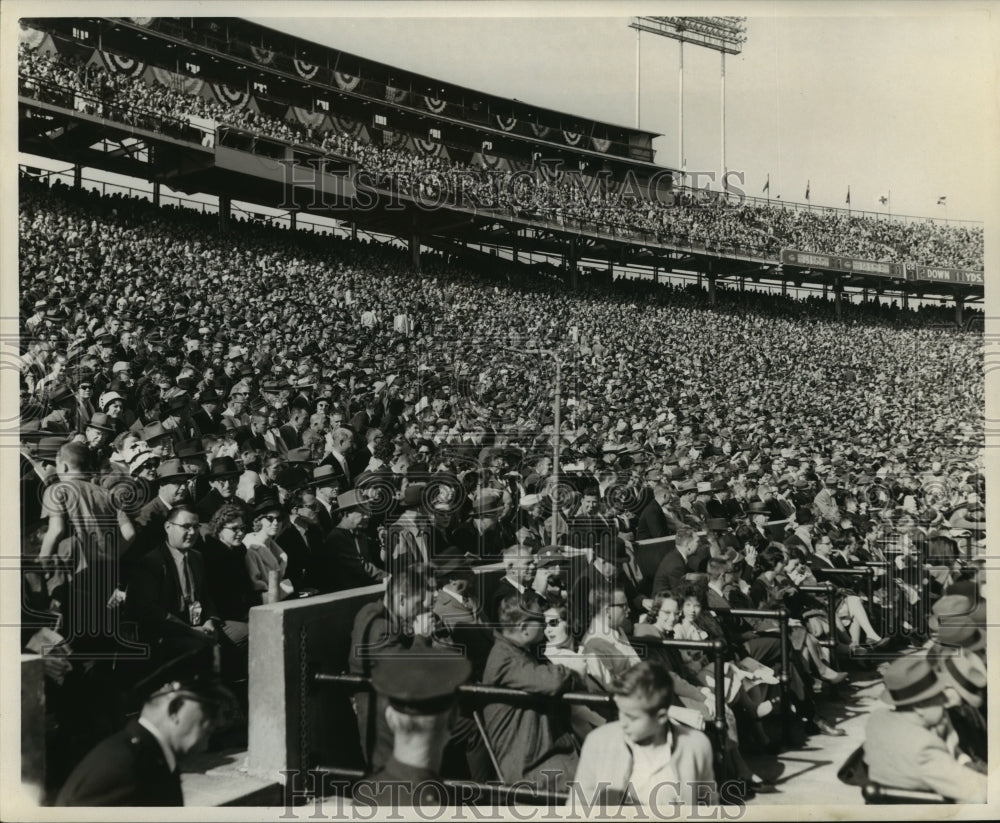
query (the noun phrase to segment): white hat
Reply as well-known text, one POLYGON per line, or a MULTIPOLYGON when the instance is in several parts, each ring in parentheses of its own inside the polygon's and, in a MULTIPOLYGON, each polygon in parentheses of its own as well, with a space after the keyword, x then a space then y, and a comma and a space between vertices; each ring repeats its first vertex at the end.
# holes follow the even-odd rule
POLYGON ((99 398, 98 405, 102 411, 106 410, 108 405, 117 400, 125 400, 119 393, 113 391, 109 391, 101 394, 99 398))

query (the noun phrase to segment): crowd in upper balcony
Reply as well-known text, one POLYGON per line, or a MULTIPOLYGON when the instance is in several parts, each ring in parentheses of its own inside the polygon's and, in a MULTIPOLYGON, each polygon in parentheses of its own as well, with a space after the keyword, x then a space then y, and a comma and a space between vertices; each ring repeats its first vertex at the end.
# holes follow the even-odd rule
POLYGON ((361 140, 332 128, 324 131, 244 106, 238 108, 124 74, 111 74, 61 55, 43 54, 22 45, 19 51, 19 72, 25 79, 27 92, 39 95, 55 92, 73 95, 79 108, 138 125, 146 119, 150 128, 166 127, 157 117, 184 122, 193 115, 278 140, 308 144, 352 159, 384 185, 393 184, 403 192, 435 202, 452 202, 605 231, 624 237, 648 236, 668 244, 706 244, 776 260, 781 248, 846 256, 881 262, 903 262, 981 270, 983 265, 983 228, 935 222, 906 222, 871 216, 846 215, 832 211, 750 203, 734 197, 706 196, 651 197, 628 186, 622 191, 609 190, 591 177, 537 172, 526 177, 511 171, 489 169, 439 156, 427 156, 361 140))

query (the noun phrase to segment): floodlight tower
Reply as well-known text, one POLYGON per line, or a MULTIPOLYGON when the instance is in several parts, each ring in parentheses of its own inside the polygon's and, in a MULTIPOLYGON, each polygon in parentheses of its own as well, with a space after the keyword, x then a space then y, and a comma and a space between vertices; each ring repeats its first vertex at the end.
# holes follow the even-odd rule
POLYGON ((683 122, 683 45, 687 43, 719 51, 721 58, 721 107, 720 118, 721 140, 721 169, 723 185, 725 182, 726 168, 725 115, 725 59, 727 54, 740 54, 747 38, 746 17, 634 17, 629 25, 637 31, 636 42, 636 126, 639 127, 639 34, 644 31, 678 41, 679 46, 678 101, 678 165, 683 175, 686 165, 683 144, 684 139, 683 122))

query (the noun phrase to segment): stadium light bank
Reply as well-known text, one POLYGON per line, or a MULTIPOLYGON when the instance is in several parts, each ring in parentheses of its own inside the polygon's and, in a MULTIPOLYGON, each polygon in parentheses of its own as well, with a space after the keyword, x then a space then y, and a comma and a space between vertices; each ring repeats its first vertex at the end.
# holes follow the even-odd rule
POLYGON ((683 46, 687 43, 718 51, 721 58, 720 117, 721 145, 720 165, 722 185, 726 187, 726 172, 725 59, 727 54, 740 54, 747 39, 746 17, 634 17, 628 26, 636 30, 636 73, 635 94, 636 128, 640 127, 640 36, 643 31, 678 41, 679 47, 678 97, 678 166, 683 177, 686 166, 684 151, 683 79, 684 73, 683 46))

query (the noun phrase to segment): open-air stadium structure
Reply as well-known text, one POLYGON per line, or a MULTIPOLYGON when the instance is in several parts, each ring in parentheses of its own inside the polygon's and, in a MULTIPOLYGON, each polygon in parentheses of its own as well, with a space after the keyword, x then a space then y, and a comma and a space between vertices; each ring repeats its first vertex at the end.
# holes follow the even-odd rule
MULTIPOLYGON (((201 517, 200 542, 223 546, 218 511, 252 526, 265 550, 240 638, 215 655, 236 702, 236 721, 185 767, 185 805, 311 806, 340 814, 373 803, 381 720, 366 722, 373 681, 366 624, 396 580, 442 582, 461 565, 482 608, 473 625, 501 632, 479 660, 474 640, 438 617, 431 640, 462 645, 475 673, 459 690, 461 750, 432 775, 438 805, 558 805, 575 800, 571 766, 549 781, 512 767, 522 749, 559 743, 545 718, 565 717, 567 756, 576 756, 587 729, 614 724, 621 671, 601 659, 662 659, 673 672, 680 721, 705 729, 720 798, 729 804, 828 803, 942 803, 976 798, 975 788, 877 782, 859 759, 867 716, 881 703, 882 675, 902 659, 941 650, 949 626, 972 672, 984 654, 984 518, 982 312, 985 291, 982 226, 796 203, 690 186, 684 172, 656 163, 652 133, 481 92, 235 18, 34 17, 21 19, 17 87, 21 238, 21 530, 28 617, 68 608, 98 549, 63 539, 97 530, 114 544, 104 592, 114 629, 74 628, 73 614, 24 626, 64 631, 100 652, 71 658, 101 707, 91 727, 64 722, 66 698, 38 655, 22 656, 22 778, 43 804, 70 802, 77 758, 136 712, 125 706, 151 675, 142 643, 165 655, 134 592, 151 592, 149 556, 175 547, 160 527, 194 528, 177 517, 201 517), (631 609, 628 634, 608 633, 578 679, 554 656, 530 662, 566 675, 556 689, 498 676, 495 650, 508 640, 503 591, 532 594, 550 629, 584 614, 580 635, 594 636, 601 609, 631 609), (349 562, 324 573, 323 558, 359 507, 349 562), (64 501, 84 469, 64 455, 83 453, 93 520, 64 501), (563 593, 536 578, 513 585, 520 564, 561 574, 563 593), (697 597, 718 634, 678 614, 697 597), (674 598, 679 627, 661 627, 659 609, 674 598), (924 393, 927 381, 955 381, 945 398, 924 393), (611 601, 587 576, 607 567, 611 601), (856 767, 852 784, 834 779, 845 760, 856 767), (182 476, 185 486, 167 501, 161 491, 182 476), (727 594, 711 599, 724 565, 727 594), (142 474, 143 461, 177 472, 142 474), (518 725, 536 737, 509 743, 518 725), (108 174, 137 181, 124 191, 108 174)), ((980 776, 987 767, 970 716, 957 702, 964 768, 980 776)), ((188 628, 207 625, 191 581, 174 575, 188 628)))

